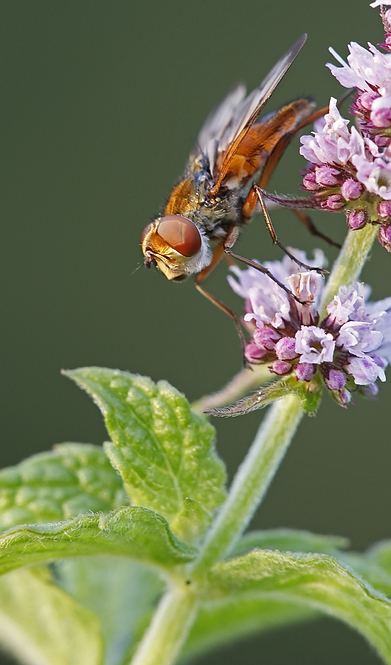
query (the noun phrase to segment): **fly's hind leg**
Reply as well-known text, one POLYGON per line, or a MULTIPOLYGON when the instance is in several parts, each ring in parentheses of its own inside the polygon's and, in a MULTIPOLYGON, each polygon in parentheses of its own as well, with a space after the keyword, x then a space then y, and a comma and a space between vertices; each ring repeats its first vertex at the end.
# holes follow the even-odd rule
POLYGON ((274 228, 269 212, 267 208, 263 197, 261 188, 257 185, 253 185, 254 188, 261 206, 265 221, 267 227, 273 242, 275 244, 290 258, 301 267, 307 270, 313 270, 323 275, 329 272, 323 268, 310 266, 302 262, 295 257, 279 240, 274 228))
POLYGON ((254 184, 249 192, 243 207, 243 213, 246 219, 250 219, 255 210, 257 203, 260 203, 267 228, 274 244, 275 244, 288 256, 301 267, 307 270, 314 270, 323 275, 328 272, 322 268, 310 266, 302 262, 298 259, 280 242, 276 233, 268 210, 264 201, 261 188, 256 184, 254 184))
POLYGON ((323 240, 332 246, 337 247, 335 248, 341 249, 342 245, 333 240, 328 236, 324 234, 320 231, 318 229, 315 225, 310 217, 301 210, 293 209, 293 211, 300 221, 301 221, 311 234, 323 240))
MULTIPOLYGON (((245 221, 250 221, 259 200, 267 227, 271 236, 273 243, 280 247, 287 255, 299 265, 310 270, 315 270, 321 274, 328 273, 324 269, 308 266, 297 260, 282 244, 279 240, 274 228, 268 211, 264 202, 262 192, 266 187, 288 145, 295 134, 309 124, 323 116, 328 112, 328 107, 324 107, 312 113, 308 116, 290 132, 285 133, 278 142, 266 161, 259 178, 258 182, 252 186, 244 203, 242 211, 245 221)), ((295 210, 295 212, 301 221, 305 224, 312 234, 322 238, 330 244, 339 247, 339 245, 317 230, 310 218, 305 214, 295 210)), ((347 95, 345 95, 338 101, 338 106, 344 101, 347 95)))

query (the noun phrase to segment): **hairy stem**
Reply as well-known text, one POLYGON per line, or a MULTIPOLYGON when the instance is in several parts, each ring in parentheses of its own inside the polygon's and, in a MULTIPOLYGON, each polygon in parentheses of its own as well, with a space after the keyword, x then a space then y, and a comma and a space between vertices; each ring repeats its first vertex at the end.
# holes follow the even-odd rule
POLYGON ((287 396, 273 405, 260 427, 248 454, 239 469, 234 479, 227 499, 214 523, 200 556, 194 568, 194 572, 206 570, 217 561, 226 556, 246 527, 254 512, 264 496, 286 451, 300 421, 303 413, 300 401, 294 396, 287 396))
POLYGON ((196 612, 197 600, 195 595, 190 590, 188 586, 182 585, 184 587, 176 586, 170 589, 163 597, 150 625, 145 634, 130 665, 169 665, 174 662, 187 636, 193 622, 196 612))
POLYGON ((355 231, 349 231, 346 237, 344 244, 331 272, 322 296, 322 308, 331 301, 341 285, 349 285, 358 278, 365 263, 379 229, 378 225, 373 225, 367 224, 363 229, 355 231))

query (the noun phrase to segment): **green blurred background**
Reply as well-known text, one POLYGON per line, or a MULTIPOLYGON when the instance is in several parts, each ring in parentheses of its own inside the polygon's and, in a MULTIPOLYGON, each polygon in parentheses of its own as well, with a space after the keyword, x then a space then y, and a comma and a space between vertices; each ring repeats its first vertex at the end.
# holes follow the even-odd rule
MULTIPOLYGON (((369 8, 366 0, 331 0, 321 4, 312 0, 168 1, 11 0, 0 4, 3 129, 1 133, 4 249, 2 258, 4 319, 2 381, 2 467, 65 440, 99 443, 107 437, 98 412, 90 400, 60 374, 60 369, 93 364, 124 369, 168 380, 193 400, 220 387, 241 368, 240 351, 232 322, 198 294, 192 283, 170 284, 161 274, 143 269, 138 239, 144 226, 159 210, 181 170, 203 119, 233 84, 241 79, 254 88, 280 56, 305 31, 309 40, 274 96, 269 109, 302 94, 312 94, 322 105, 342 91, 325 66, 330 44, 345 58, 349 40, 381 42, 382 30, 377 11, 369 8)), ((360 400, 346 411, 325 398, 317 418, 306 418, 252 526, 263 528, 284 526, 349 536, 355 549, 362 550, 376 540, 390 537, 391 451, 388 426, 390 390, 387 386, 375 403, 360 400)), ((375 664, 379 661, 364 641, 342 625, 326 619, 306 626, 270 634, 214 653, 195 662, 206 664, 267 663, 271 665, 375 664)), ((263 414, 259 412, 246 417, 216 422, 219 449, 232 475, 250 443, 263 414)), ((373 284, 374 297, 390 296, 391 257, 377 245, 362 277, 373 284)), ((240 240, 240 253, 262 259, 279 258, 259 216, 240 240)), ((316 244, 288 210, 272 214, 282 242, 309 250, 316 244)), ((270 186, 277 191, 298 193, 298 171, 304 164, 292 144, 270 186)), ((241 302, 226 286, 226 268, 222 265, 209 280, 208 289, 240 312, 241 302)), ((339 240, 345 235, 344 216, 320 214, 315 218, 322 230, 339 240)), ((323 246, 331 261, 337 253, 323 246)))

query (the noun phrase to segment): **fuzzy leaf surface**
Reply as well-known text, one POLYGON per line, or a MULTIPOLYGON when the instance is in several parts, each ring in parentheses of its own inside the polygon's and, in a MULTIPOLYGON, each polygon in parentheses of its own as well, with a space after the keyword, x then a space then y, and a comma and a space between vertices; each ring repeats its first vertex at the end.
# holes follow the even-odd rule
POLYGON ((254 531, 246 533, 235 546, 232 555, 243 553, 256 548, 263 549, 276 550, 288 552, 322 553, 335 555, 338 550, 346 549, 349 545, 348 539, 339 536, 314 534, 310 531, 281 528, 283 529, 275 529, 254 531))
POLYGON ((32 569, 18 570, 0 577, 0 641, 3 647, 27 665, 75 665, 76 661, 85 665, 101 665, 103 661, 103 646, 98 619, 95 615, 52 582, 46 567, 32 569))
POLYGON ((271 629, 291 625, 319 617, 319 613, 312 609, 293 602, 274 599, 268 596, 264 597, 238 593, 240 594, 230 594, 225 598, 215 602, 206 603, 201 606, 196 619, 184 648, 182 661, 216 647, 228 644, 238 639, 271 629))
POLYGON ((377 564, 382 567, 384 571, 391 575, 391 540, 383 540, 373 545, 366 553, 366 557, 377 564))
POLYGON ((345 552, 340 554, 340 558, 369 582, 373 586, 381 591, 391 598, 391 540, 384 540, 374 544, 366 553, 345 552))
POLYGON ((349 545, 349 541, 345 538, 338 536, 316 534, 306 531, 290 529, 274 529, 270 530, 247 532, 236 545, 231 555, 237 555, 257 548, 288 552, 317 553, 330 554, 344 565, 347 565, 368 582, 376 589, 381 591, 391 598, 391 541, 383 541, 373 546, 365 553, 348 552, 344 551, 349 545))
POLYGON ((112 464, 120 473, 133 504, 146 506, 158 512, 171 522, 182 512, 185 500, 189 499, 200 505, 202 511, 211 515, 224 500, 225 469, 223 464, 214 451, 215 430, 205 418, 192 412, 186 398, 166 382, 162 381, 156 384, 149 378, 104 368, 83 368, 65 373, 92 396, 103 413, 112 442, 107 444, 106 450, 112 464))
POLYGON ((340 552, 337 556, 338 560, 342 562, 342 564, 347 566, 371 584, 371 586, 387 595, 391 600, 391 574, 384 569, 379 563, 364 554, 352 552, 340 552))
POLYGON ((192 560, 195 550, 178 541, 171 531, 165 519, 150 510, 139 507, 122 508, 107 515, 84 515, 71 520, 57 523, 16 527, 0 535, 0 574, 20 567, 62 558, 87 555, 110 555, 123 556, 168 569, 176 565, 192 560))
POLYGON ((218 598, 239 593, 266 596, 276 600, 281 599, 284 603, 296 601, 303 607, 319 611, 344 621, 357 630, 376 648, 387 664, 391 662, 391 602, 385 595, 374 589, 351 570, 345 567, 329 556, 312 554, 290 554, 266 551, 252 551, 246 555, 215 566, 210 572, 210 580, 213 590, 209 587, 209 596, 218 598))
POLYGON ((19 524, 40 523, 69 519, 83 513, 100 511, 107 512, 128 502, 121 479, 110 464, 104 451, 101 447, 90 444, 70 443, 56 445, 53 451, 37 454, 12 467, 6 468, 0 471, 0 531, 19 524))

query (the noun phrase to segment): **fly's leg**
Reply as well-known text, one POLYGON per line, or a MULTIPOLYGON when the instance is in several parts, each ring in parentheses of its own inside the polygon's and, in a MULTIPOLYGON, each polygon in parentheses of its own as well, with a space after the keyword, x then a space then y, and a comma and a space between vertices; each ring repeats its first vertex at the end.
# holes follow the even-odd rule
POLYGON ((335 248, 341 249, 342 245, 331 239, 331 238, 319 231, 309 216, 302 211, 301 210, 293 209, 293 211, 299 219, 305 226, 311 234, 315 236, 320 238, 332 246, 337 247, 335 248))
POLYGON ((275 244, 288 256, 301 267, 307 270, 314 270, 319 273, 324 275, 327 271, 321 268, 317 268, 306 264, 297 259, 279 240, 271 220, 270 215, 263 198, 262 191, 259 186, 255 184, 250 190, 244 205, 243 208, 243 213, 248 220, 253 213, 258 202, 260 203, 267 228, 274 244, 275 244))
POLYGON ((213 254, 211 263, 199 273, 197 275, 195 279, 195 286, 198 291, 213 304, 226 314, 233 320, 240 342, 242 350, 243 362, 245 367, 252 369, 245 357, 245 351, 246 341, 241 326, 239 318, 236 313, 227 306, 221 301, 203 288, 201 284, 211 272, 224 256, 225 249, 222 243, 216 247, 213 254))
POLYGON ((321 268, 313 267, 306 264, 297 259, 279 240, 275 231, 269 212, 267 208, 261 191, 258 185, 253 185, 254 188, 261 206, 265 221, 267 227, 273 242, 275 244, 290 258, 301 267, 307 270, 313 270, 323 275, 328 273, 328 271, 321 268))
POLYGON ((224 242, 224 252, 234 259, 235 259, 251 267, 268 276, 273 281, 298 303, 304 305, 309 304, 306 302, 301 300, 284 284, 275 277, 266 267, 254 260, 248 259, 232 251, 232 248, 238 238, 239 232, 238 227, 232 227, 227 236, 224 242))
MULTIPOLYGON (((269 156, 261 173, 258 181, 250 190, 243 206, 242 211, 245 221, 249 221, 254 213, 258 200, 261 205, 267 227, 274 243, 276 244, 288 255, 296 262, 300 264, 286 249, 279 241, 268 212, 262 198, 262 192, 266 187, 288 145, 295 134, 309 124, 324 116, 329 110, 328 106, 315 111, 308 116, 290 132, 285 133, 281 138, 269 156)), ((295 213, 313 235, 320 237, 331 245, 340 248, 340 245, 321 232, 319 232, 309 217, 300 211, 294 210, 295 213)), ((352 90, 348 90, 340 99, 337 105, 340 106, 347 97, 351 94, 352 90)), ((318 272, 323 273, 328 272, 320 269, 316 269, 318 272)))

